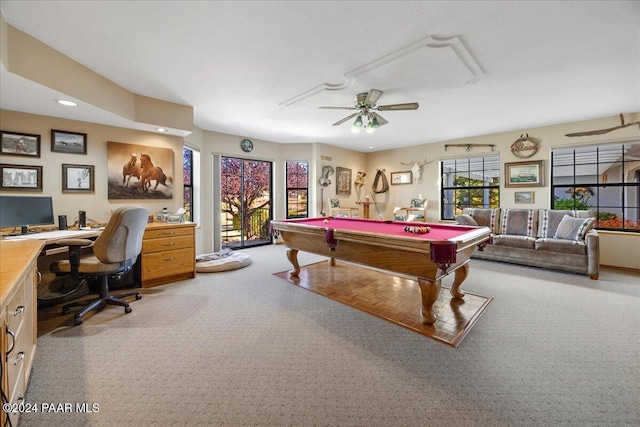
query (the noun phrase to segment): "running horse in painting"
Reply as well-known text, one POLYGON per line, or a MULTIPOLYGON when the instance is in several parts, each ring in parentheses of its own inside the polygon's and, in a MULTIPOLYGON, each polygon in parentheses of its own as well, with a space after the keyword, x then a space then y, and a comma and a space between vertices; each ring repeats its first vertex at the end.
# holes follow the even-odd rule
POLYGON ((129 162, 125 163, 123 167, 123 177, 122 186, 128 187, 130 179, 133 177, 137 178, 140 182, 142 174, 142 170, 141 167, 137 165, 137 156, 133 153, 129 162))
POLYGON ((167 177, 163 171, 160 167, 156 167, 152 162, 151 157, 147 154, 142 153, 140 159, 141 159, 142 177, 142 187, 145 192, 151 187, 151 181, 153 180, 157 181, 153 189, 156 190, 159 184, 162 184, 168 188, 167 181, 171 182, 171 177, 167 177))

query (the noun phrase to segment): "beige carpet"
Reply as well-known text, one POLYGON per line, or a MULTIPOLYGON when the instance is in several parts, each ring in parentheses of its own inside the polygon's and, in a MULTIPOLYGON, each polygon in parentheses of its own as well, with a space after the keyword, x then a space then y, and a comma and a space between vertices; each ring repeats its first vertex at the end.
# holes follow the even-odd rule
MULTIPOLYGON (((476 260, 462 290, 495 298, 459 348, 447 346, 370 315, 286 283, 272 274, 290 268, 283 245, 248 249, 254 263, 243 269, 223 273, 201 274, 195 279, 144 290, 143 300, 132 302, 132 314, 113 307, 86 319, 81 327, 68 327, 70 318, 39 312, 43 325, 26 400, 33 403, 98 403, 98 413, 24 413, 19 426, 453 426, 640 426, 640 275, 604 269, 598 282, 584 276, 476 260)), ((320 261, 320 257, 299 253, 301 266, 320 261)))
POLYGON ((350 263, 339 261, 332 267, 325 260, 302 267, 298 278, 291 277, 288 270, 273 274, 285 281, 381 318, 425 336, 457 348, 491 302, 490 298, 466 292, 462 300, 453 298, 449 290, 443 287, 433 307, 438 320, 432 325, 424 324, 421 312, 422 305, 420 289, 415 279, 404 278, 385 272, 361 267, 350 263))

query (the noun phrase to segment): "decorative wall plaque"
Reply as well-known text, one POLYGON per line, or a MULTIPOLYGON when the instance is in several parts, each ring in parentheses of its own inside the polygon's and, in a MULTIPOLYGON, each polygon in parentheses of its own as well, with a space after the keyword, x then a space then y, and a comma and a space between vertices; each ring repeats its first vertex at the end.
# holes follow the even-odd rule
POLYGON ((539 147, 539 141, 537 138, 531 137, 527 134, 522 134, 511 146, 511 151, 516 157, 523 158, 527 158, 531 157, 536 154, 539 147))

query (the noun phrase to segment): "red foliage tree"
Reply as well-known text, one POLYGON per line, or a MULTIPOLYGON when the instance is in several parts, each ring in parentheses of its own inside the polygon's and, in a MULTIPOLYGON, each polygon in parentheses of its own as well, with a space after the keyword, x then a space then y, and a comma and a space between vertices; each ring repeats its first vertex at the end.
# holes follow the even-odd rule
POLYGON ((269 192, 271 180, 271 163, 262 161, 223 157, 221 161, 221 175, 222 179, 221 186, 222 212, 230 214, 237 222, 244 225, 245 238, 250 239, 261 234, 260 228, 265 224, 254 224, 251 219, 255 212, 269 206, 270 201, 269 192))

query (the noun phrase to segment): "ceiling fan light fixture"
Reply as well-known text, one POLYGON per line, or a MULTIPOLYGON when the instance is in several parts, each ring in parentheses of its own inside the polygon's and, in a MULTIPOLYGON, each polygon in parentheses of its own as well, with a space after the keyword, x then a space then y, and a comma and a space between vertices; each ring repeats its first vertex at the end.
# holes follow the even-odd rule
POLYGON ((374 129, 380 127, 380 124, 377 118, 375 117, 373 117, 373 119, 370 123, 374 129))
POLYGON ((371 121, 370 120, 366 127, 365 132, 368 133, 373 133, 375 131, 375 127, 373 125, 371 121))
POLYGON ((355 121, 354 122, 353 126, 358 128, 363 126, 363 124, 362 115, 358 115, 355 121))

